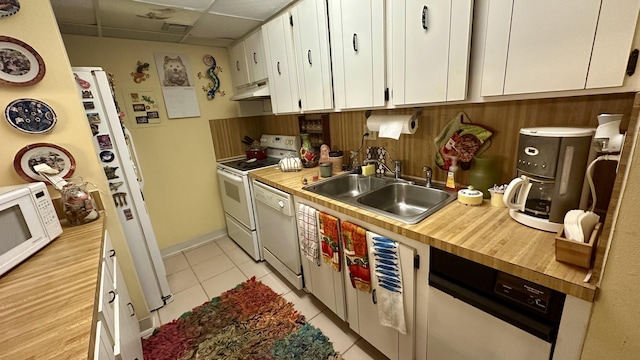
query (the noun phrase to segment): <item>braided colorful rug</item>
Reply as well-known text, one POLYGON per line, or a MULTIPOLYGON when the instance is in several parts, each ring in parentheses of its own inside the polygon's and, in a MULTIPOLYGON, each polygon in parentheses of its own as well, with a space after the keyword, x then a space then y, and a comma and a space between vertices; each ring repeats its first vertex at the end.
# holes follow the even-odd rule
POLYGON ((269 360, 292 359, 340 359, 328 338, 318 329, 307 323, 304 316, 297 311, 292 304, 253 277, 245 282, 215 298, 191 310, 172 322, 162 325, 151 337, 143 340, 144 360, 169 359, 173 360, 202 359, 252 359, 269 360))

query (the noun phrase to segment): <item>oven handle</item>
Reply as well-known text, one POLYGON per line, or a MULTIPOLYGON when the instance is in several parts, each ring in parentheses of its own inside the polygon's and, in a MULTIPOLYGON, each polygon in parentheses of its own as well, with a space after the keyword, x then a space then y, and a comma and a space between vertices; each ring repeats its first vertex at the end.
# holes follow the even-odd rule
POLYGON ((232 174, 223 170, 218 169, 217 171, 218 175, 219 175, 228 179, 234 182, 238 183, 242 183, 243 181, 244 180, 240 177, 232 174))

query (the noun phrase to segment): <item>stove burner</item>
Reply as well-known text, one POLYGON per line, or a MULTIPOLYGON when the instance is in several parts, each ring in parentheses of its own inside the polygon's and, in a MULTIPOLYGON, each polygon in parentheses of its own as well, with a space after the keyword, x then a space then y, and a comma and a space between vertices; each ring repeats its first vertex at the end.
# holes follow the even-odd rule
POLYGON ((245 159, 241 160, 236 160, 223 163, 222 164, 229 167, 242 171, 252 170, 268 166, 274 165, 278 163, 280 159, 271 157, 267 157, 267 158, 249 162, 245 159))

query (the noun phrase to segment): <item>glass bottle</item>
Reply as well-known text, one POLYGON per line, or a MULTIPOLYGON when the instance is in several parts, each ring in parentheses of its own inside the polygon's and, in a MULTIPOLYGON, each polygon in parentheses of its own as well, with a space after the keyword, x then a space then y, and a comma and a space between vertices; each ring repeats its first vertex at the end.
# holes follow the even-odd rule
POLYGON ((86 188, 87 183, 82 180, 82 178, 76 178, 67 180, 67 184, 64 185, 61 191, 61 194, 65 216, 68 224, 72 226, 81 225, 95 220, 99 218, 99 214, 94 200, 86 188))

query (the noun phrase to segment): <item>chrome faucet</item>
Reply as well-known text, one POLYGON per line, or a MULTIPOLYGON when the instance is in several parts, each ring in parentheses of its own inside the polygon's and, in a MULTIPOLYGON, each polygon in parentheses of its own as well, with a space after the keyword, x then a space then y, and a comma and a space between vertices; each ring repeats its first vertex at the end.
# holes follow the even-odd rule
POLYGON ((401 161, 399 160, 395 160, 393 161, 394 165, 394 169, 393 170, 388 167, 385 163, 379 160, 375 159, 368 159, 364 161, 365 165, 369 163, 376 163, 382 165, 385 170, 394 174, 395 179, 401 179, 401 161))
POLYGON ((423 166, 422 171, 425 173, 426 179, 425 187, 430 188, 432 187, 432 168, 428 166, 423 166))

